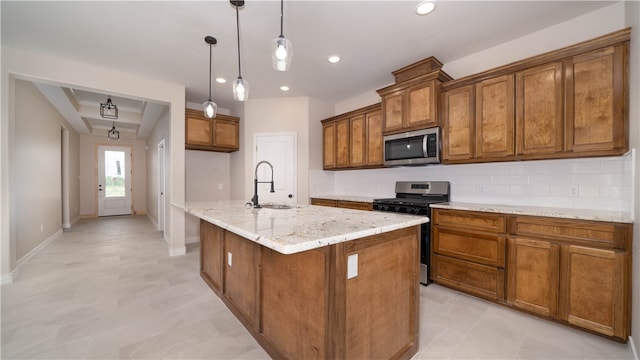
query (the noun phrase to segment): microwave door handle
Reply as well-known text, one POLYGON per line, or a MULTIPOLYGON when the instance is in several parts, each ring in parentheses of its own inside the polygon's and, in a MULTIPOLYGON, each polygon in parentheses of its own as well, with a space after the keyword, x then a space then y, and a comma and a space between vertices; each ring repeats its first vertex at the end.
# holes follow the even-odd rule
POLYGON ((423 157, 428 157, 427 146, 428 140, 428 136, 426 133, 423 137, 423 145, 422 143, 423 150, 422 148, 423 153, 423 157))

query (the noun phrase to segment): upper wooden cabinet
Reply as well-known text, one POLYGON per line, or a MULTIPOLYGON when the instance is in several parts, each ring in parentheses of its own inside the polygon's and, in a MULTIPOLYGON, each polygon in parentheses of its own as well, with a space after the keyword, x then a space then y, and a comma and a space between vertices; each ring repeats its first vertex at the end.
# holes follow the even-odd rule
POLYGON ((185 144, 185 148, 189 150, 199 150, 223 152, 231 152, 239 150, 239 117, 217 114, 215 118, 211 119, 205 117, 201 111, 190 109, 185 109, 185 124, 186 128, 185 135, 186 139, 185 144))
POLYGON ((442 162, 449 163, 499 161, 618 155, 624 154, 628 149, 628 60, 630 29, 625 29, 596 39, 442 84, 440 98, 440 121, 442 128, 442 162))
POLYGON ((382 120, 380 104, 376 104, 364 108, 323 120, 323 168, 327 170, 332 169, 365 168, 383 166, 383 149, 382 120))
POLYGON ((396 84, 377 90, 382 99, 383 134, 389 134, 438 126, 438 97, 440 84, 451 79, 447 74, 440 70, 443 64, 433 57, 418 62, 392 72, 396 78, 396 84))

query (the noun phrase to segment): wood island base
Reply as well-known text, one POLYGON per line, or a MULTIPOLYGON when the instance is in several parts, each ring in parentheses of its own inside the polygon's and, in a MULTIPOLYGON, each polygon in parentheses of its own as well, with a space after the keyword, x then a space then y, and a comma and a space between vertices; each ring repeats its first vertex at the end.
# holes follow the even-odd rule
POLYGON ((409 359, 418 351, 419 324, 419 225, 288 255, 282 254, 205 221, 201 219, 201 276, 271 357, 278 359, 409 359))

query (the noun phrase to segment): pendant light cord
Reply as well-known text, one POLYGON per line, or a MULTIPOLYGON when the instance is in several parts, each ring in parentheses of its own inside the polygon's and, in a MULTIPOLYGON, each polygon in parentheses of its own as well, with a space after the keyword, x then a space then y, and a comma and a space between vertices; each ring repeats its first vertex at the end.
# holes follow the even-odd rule
POLYGON ((238 60, 239 76, 241 79, 241 72, 240 47, 239 28, 239 14, 238 7, 236 4, 236 15, 237 31, 237 35, 238 55, 238 60))
POLYGON ((208 100, 211 101, 211 88, 212 70, 212 44, 209 44, 210 48, 210 53, 209 72, 209 96, 208 100))
POLYGON ((281 28, 280 37, 283 37, 283 0, 281 0, 281 28))

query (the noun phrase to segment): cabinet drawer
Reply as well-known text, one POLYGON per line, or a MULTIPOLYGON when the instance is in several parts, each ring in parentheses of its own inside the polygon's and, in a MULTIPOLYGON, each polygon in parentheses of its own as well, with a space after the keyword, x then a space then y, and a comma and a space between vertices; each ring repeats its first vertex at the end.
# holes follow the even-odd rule
POLYGON ((441 228, 436 226, 433 230, 433 252, 444 255, 476 262, 491 266, 505 268, 505 248, 506 236, 499 235, 461 231, 445 228, 441 228))
POLYGON ((630 224, 611 223, 566 219, 558 219, 523 216, 511 216, 509 222, 509 233, 522 236, 531 236, 541 238, 550 238, 556 241, 567 242, 578 245, 597 246, 611 248, 628 248, 630 245, 631 237, 630 224))
POLYGON ((345 208, 359 210, 372 211, 373 207, 372 203, 363 202, 351 201, 343 201, 341 200, 337 202, 337 207, 341 208, 345 208))
POLYGON ((505 300, 505 273, 503 269, 482 265, 435 254, 432 258, 433 262, 433 280, 437 283, 461 290, 465 292, 489 299, 496 300, 505 300))
POLYGON ((337 202, 336 200, 317 198, 311 198, 311 205, 324 206, 332 207, 336 207, 337 206, 337 202))
POLYGON ((468 211, 450 210, 444 210, 434 209, 432 215, 434 224, 446 226, 451 226, 462 229, 466 229, 499 233, 505 233, 506 229, 506 217, 501 214, 468 211))

